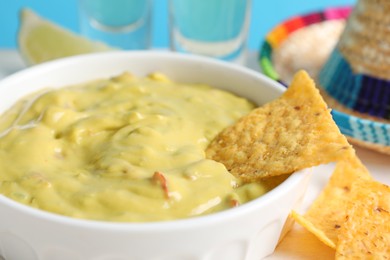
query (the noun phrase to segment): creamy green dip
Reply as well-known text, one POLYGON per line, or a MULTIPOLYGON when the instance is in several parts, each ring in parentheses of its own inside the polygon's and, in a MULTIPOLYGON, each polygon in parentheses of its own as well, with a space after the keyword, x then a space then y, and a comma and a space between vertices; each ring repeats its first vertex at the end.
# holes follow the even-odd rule
POLYGON ((260 183, 243 184, 229 173, 222 164, 205 158, 205 149, 210 141, 223 129, 254 108, 250 102, 233 94, 201 84, 183 84, 173 83, 161 74, 156 74, 141 79, 125 73, 114 78, 95 81, 69 87, 41 92, 20 101, 0 118, 0 193, 22 203, 51 212, 78 218, 113 221, 157 221, 184 218, 206 214, 230 208, 259 197, 270 188, 260 183))

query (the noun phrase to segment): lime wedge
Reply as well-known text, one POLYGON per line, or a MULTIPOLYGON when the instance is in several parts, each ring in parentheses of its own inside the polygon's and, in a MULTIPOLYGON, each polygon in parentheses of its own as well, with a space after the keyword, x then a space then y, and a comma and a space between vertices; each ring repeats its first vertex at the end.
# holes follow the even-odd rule
POLYGON ((20 26, 18 34, 18 40, 19 50, 24 60, 30 65, 36 64, 55 59, 79 54, 113 50, 115 49, 102 43, 89 40, 72 32, 41 17, 29 9, 22 9, 20 15, 20 26))

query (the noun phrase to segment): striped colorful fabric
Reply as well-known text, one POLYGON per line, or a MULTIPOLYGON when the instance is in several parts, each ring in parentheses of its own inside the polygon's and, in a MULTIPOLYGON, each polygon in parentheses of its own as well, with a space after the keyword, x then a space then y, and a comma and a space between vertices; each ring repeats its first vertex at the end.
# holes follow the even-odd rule
POLYGON ((349 15, 352 9, 351 7, 340 7, 336 8, 329 8, 322 11, 299 16, 295 16, 289 19, 277 26, 267 34, 266 38, 261 47, 259 54, 259 62, 262 69, 264 73, 271 78, 278 81, 282 83, 278 74, 273 67, 272 62, 272 53, 273 49, 277 48, 291 33, 297 30, 315 23, 319 23, 327 20, 344 19, 349 15))
POLYGON ((319 83, 323 89, 325 89, 329 95, 345 106, 353 110, 366 114, 381 118, 390 119, 390 81, 377 78, 369 75, 353 73, 352 68, 337 48, 335 48, 327 62, 319 73, 319 83))
MULTIPOLYGON (((329 95, 345 106, 353 110, 379 117, 389 118, 390 113, 389 109, 390 85, 390 81, 383 80, 366 75, 353 73, 352 68, 337 48, 335 48, 327 62, 319 73, 318 81, 322 88, 326 90, 329 95)), ((390 124, 383 123, 354 116, 340 112, 336 110, 332 110, 333 118, 343 134, 365 142, 383 145, 390 146, 390 124)))
POLYGON ((341 132, 346 135, 365 142, 370 143, 379 144, 385 146, 390 146, 390 124, 387 124, 366 119, 364 119, 340 112, 336 110, 332 110, 332 115, 334 120, 338 126, 341 132))

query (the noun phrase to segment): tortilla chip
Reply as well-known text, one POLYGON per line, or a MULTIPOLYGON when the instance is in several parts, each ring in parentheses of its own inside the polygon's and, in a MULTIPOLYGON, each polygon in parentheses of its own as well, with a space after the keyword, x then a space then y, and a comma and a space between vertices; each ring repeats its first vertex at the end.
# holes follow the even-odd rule
POLYGON ((291 211, 291 216, 302 226, 317 237, 319 240, 328 246, 332 248, 336 248, 335 242, 328 237, 323 230, 319 229, 314 223, 310 221, 305 217, 294 211, 291 211))
POLYGON ((338 243, 336 251, 336 259, 390 259, 390 187, 384 184, 371 180, 359 179, 353 185, 351 193, 351 200, 349 200, 346 220, 339 232, 338 243))
POLYGON ((359 179, 371 180, 371 176, 366 168, 355 154, 350 152, 349 156, 338 162, 334 171, 329 181, 324 189, 308 210, 304 216, 300 216, 297 212, 293 216, 296 220, 299 223, 315 235, 323 242, 332 248, 336 248, 340 228, 342 227, 345 221, 346 214, 346 206, 352 198, 351 197, 351 189, 354 182, 359 179))
POLYGON ((232 174, 247 181, 255 181, 267 177, 291 173, 306 168, 339 160, 351 147, 336 125, 331 116, 330 111, 315 86, 313 81, 306 72, 300 71, 295 76, 291 85, 281 97, 254 110, 242 118, 235 124, 222 131, 211 143, 206 151, 207 157, 223 163, 232 174))
POLYGON ((291 176, 289 175, 285 174, 287 175, 283 175, 266 178, 259 181, 257 182, 259 183, 267 190, 271 190, 286 180, 286 179, 291 176))

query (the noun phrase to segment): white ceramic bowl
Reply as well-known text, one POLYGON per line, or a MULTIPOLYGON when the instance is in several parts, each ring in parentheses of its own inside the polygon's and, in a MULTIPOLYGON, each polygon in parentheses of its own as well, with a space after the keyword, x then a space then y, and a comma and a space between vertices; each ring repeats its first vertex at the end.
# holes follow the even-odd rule
MULTIPOLYGON (((20 204, 0 195, 0 254, 7 260, 127 260, 131 259, 140 260, 200 260, 233 259, 238 260, 249 259, 258 260, 272 253, 278 241, 290 210, 298 205, 304 194, 308 179, 308 174, 304 172, 296 172, 280 185, 260 198, 235 208, 214 214, 188 219, 165 222, 141 223, 116 223, 92 221, 75 219, 42 211, 20 204)), ((4 79, 0 84, 0 113, 8 108, 18 99, 33 91, 49 86, 59 87, 65 85, 117 74, 126 70, 141 76, 156 71, 164 73, 174 80, 185 82, 201 82, 231 91, 250 99, 259 104, 269 101, 279 96, 285 90, 281 85, 254 71, 235 65, 211 59, 165 52, 114 52, 74 57, 47 63, 30 68, 4 79)))

